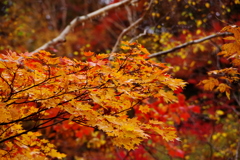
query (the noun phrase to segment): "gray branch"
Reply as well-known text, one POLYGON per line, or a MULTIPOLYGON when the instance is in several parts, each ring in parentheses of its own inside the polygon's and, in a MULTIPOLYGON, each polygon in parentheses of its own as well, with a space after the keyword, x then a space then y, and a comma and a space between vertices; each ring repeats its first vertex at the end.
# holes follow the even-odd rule
POLYGON ((149 57, 148 59, 156 57, 162 55, 173 52, 180 49, 184 48, 190 45, 199 43, 204 41, 209 40, 213 38, 224 36, 231 35, 233 34, 228 32, 222 32, 224 33, 219 33, 207 36, 203 38, 195 40, 188 42, 185 43, 175 47, 168 50, 155 53, 152 54, 147 57, 149 57))
MULTIPOLYGON (((128 33, 131 29, 135 27, 141 22, 142 22, 145 17, 150 9, 153 3, 153 0, 151 0, 149 3, 148 7, 146 9, 145 13, 137 20, 131 24, 131 25, 124 29, 118 37, 118 38, 111 52, 112 53, 116 52, 117 48, 120 43, 120 40, 121 42, 123 36, 128 33)), ((110 55, 110 59, 112 58, 110 55)))
POLYGON ((147 31, 149 30, 146 29, 143 31, 144 32, 132 38, 129 42, 131 43, 135 41, 141 37, 147 35, 147 31))
POLYGON ((93 12, 83 16, 79 16, 75 18, 70 22, 68 26, 66 26, 62 32, 55 38, 49 41, 40 47, 35 50, 31 52, 32 54, 41 51, 39 50, 44 50, 48 48, 53 45, 55 45, 59 43, 62 43, 66 41, 66 36, 74 29, 77 24, 82 23, 83 23, 88 20, 103 14, 108 11, 124 5, 126 5, 130 3, 134 3, 138 1, 139 0, 125 0, 115 3, 109 5, 97 10, 93 12))
POLYGON ((140 18, 129 26, 130 27, 125 28, 118 37, 118 38, 113 48, 111 53, 112 53, 116 52, 117 48, 120 43, 120 41, 121 41, 123 36, 127 33, 134 27, 140 23, 143 19, 143 17, 140 18))

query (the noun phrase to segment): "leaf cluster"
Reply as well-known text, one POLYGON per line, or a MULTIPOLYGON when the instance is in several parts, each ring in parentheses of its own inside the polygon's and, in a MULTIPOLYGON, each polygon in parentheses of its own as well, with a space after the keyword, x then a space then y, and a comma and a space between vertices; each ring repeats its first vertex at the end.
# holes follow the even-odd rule
MULTIPOLYGON (((149 53, 143 46, 133 43, 124 42, 122 48, 125 50, 121 53, 113 53, 114 61, 109 60, 109 55, 103 54, 93 55, 88 62, 83 62, 66 58, 54 57, 48 52, 42 51, 33 55, 28 53, 24 53, 18 54, 14 52, 10 52, 6 55, 2 54, 0 64, 0 94, 1 104, 0 108, 2 115, 0 120, 1 134, 0 143, 2 143, 1 152, 1 156, 6 158, 19 156, 27 154, 36 157, 43 155, 59 158, 66 156, 57 152, 53 146, 42 148, 42 140, 36 136, 32 137, 27 135, 40 135, 36 131, 53 126, 64 121, 74 122, 74 123, 95 128, 104 132, 113 139, 113 143, 118 146, 123 147, 129 150, 134 149, 145 139, 149 138, 147 131, 155 132, 168 141, 174 140, 176 137, 175 129, 167 126, 163 122, 153 121, 142 122, 136 117, 130 119, 127 115, 127 111, 142 104, 141 111, 146 114, 149 111, 145 108, 144 100, 149 97, 162 98, 166 102, 171 102, 176 101, 174 91, 185 86, 185 82, 179 79, 172 78, 167 72, 169 68, 162 64, 156 63, 152 61, 145 60, 149 53), (53 114, 49 111, 55 108, 59 111, 53 114), (27 148, 28 153, 25 153, 27 148)), ((85 53, 90 56, 91 52, 85 53)))
POLYGON ((233 67, 226 68, 217 70, 214 70, 207 73, 212 76, 213 76, 206 80, 204 80, 199 84, 203 84, 205 90, 210 90, 216 89, 216 90, 221 92, 225 92, 228 98, 229 99, 230 99, 230 95, 231 83, 239 81, 239 71, 238 67, 240 66, 240 53, 239 48, 240 50, 240 44, 239 40, 240 36, 240 30, 238 26, 227 26, 222 29, 222 32, 229 32, 233 33, 233 36, 229 36, 225 38, 223 38, 229 42, 225 44, 222 47, 222 51, 217 54, 220 55, 228 59, 233 67))

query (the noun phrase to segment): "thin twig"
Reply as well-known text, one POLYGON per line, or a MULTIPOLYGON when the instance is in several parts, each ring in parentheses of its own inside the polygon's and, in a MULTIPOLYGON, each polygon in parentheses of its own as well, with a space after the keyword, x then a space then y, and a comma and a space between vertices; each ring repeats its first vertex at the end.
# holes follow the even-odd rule
POLYGON ((203 38, 195 40, 188 42, 185 43, 175 47, 168 50, 155 53, 152 54, 148 56, 148 59, 156 57, 162 55, 173 52, 180 49, 184 48, 190 45, 199 43, 204 41, 209 40, 213 38, 224 36, 231 35, 233 34, 228 32, 222 32, 224 33, 219 33, 207 36, 203 38))
POLYGON ((14 123, 17 123, 25 120, 29 118, 30 117, 32 117, 44 111, 48 110, 48 108, 45 108, 40 110, 39 108, 39 111, 33 113, 25 117, 9 122, 6 122, 0 123, 0 125, 6 125, 14 123))
MULTIPOLYGON (((239 156, 240 146, 240 138, 238 138, 238 142, 236 150, 235 160, 239 160, 239 156)), ((238 130, 239 130, 239 129, 238 128, 238 130)))
POLYGON ((142 145, 143 147, 149 154, 154 160, 158 160, 158 157, 155 156, 152 151, 148 148, 146 147, 148 146, 142 145))
MULTIPOLYGON (((147 13, 150 9, 151 5, 152 7, 153 0, 151 0, 147 8, 145 13, 137 20, 129 26, 122 31, 120 35, 119 35, 117 40, 111 52, 112 53, 116 52, 117 48, 120 43, 120 40, 121 42, 123 36, 127 33, 133 28, 139 24, 141 22, 142 22, 145 17, 147 13)), ((109 59, 110 59, 111 61, 112 57, 111 55, 109 59)))
POLYGON ((145 29, 144 32, 132 38, 129 42, 131 43, 135 41, 141 37, 146 35, 147 34, 147 30, 149 29, 145 29))
POLYGON ((122 39, 122 37, 134 27, 138 24, 143 20, 143 17, 140 18, 129 26, 130 27, 125 28, 118 37, 118 38, 113 48, 111 53, 112 53, 116 52, 117 48, 120 43, 120 42, 122 39))
POLYGON ((61 8, 62 13, 61 22, 62 20, 61 29, 63 29, 64 28, 66 24, 67 14, 67 5, 65 0, 61 0, 61 3, 62 7, 61 5, 62 10, 61 8))

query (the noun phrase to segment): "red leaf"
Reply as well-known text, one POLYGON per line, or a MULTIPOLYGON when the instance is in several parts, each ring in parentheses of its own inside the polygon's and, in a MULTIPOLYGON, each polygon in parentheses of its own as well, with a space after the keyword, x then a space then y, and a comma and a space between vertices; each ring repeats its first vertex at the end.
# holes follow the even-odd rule
POLYGON ((189 119, 187 118, 191 118, 190 117, 189 113, 185 112, 183 113, 179 116, 185 120, 185 121, 189 119))
POLYGON ((174 93, 177 94, 178 94, 182 92, 182 88, 178 87, 175 91, 174 89, 174 93))
POLYGON ((191 105, 193 106, 189 106, 189 107, 192 111, 196 113, 200 113, 200 107, 199 106, 191 105))
POLYGON ((82 131, 77 131, 76 133, 76 137, 80 138, 84 137, 82 136, 84 135, 82 131))
POLYGON ((183 151, 179 149, 173 149, 175 150, 171 150, 169 151, 169 155, 171 155, 173 157, 177 157, 184 158, 184 151, 183 151))
POLYGON ((6 68, 0 68, 0 73, 2 73, 5 69, 6 68))

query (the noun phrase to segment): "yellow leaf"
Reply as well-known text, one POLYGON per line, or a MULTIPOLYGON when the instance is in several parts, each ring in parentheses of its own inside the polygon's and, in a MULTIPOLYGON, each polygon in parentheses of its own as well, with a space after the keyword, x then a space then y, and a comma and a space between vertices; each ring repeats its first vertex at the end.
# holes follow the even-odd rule
POLYGON ((220 83, 218 87, 216 88, 221 92, 230 91, 228 90, 232 88, 227 85, 223 83, 220 83))
POLYGON ((172 127, 165 127, 161 129, 162 128, 156 127, 151 128, 160 135, 163 136, 161 137, 167 141, 172 141, 176 139, 177 138, 176 133, 176 129, 172 127))
POLYGON ((204 89, 207 90, 211 90, 209 91, 214 90, 212 89, 216 86, 218 86, 219 82, 217 79, 211 77, 207 80, 202 80, 204 81, 200 82, 204 84, 204 89))
POLYGON ((121 44, 125 45, 129 45, 129 42, 127 41, 121 41, 121 44))
POLYGON ((227 91, 225 93, 228 99, 230 100, 230 93, 231 92, 227 91))
POLYGON ((220 116, 225 114, 224 113, 222 110, 218 110, 217 109, 216 114, 220 116))
POLYGON ((197 27, 198 27, 202 25, 202 20, 198 20, 196 21, 197 27))
POLYGON ((202 32, 199 28, 196 32, 196 34, 200 34, 202 32))
POLYGON ((60 159, 61 158, 67 157, 66 156, 66 155, 58 152, 54 149, 51 149, 50 153, 49 154, 50 156, 55 157, 60 159))
POLYGON ((132 49, 128 46, 121 46, 121 49, 126 50, 132 49))
POLYGON ((210 7, 210 3, 205 3, 206 8, 209 8, 210 7))
POLYGON ((139 108, 139 110, 143 113, 148 113, 150 111, 149 106, 145 105, 143 106, 142 104, 139 108))
POLYGON ((163 122, 155 120, 150 120, 149 123, 158 125, 162 125, 163 123, 163 122))
POLYGON ((231 36, 229 36, 222 39, 229 40, 236 40, 235 37, 231 36))
POLYGON ((0 62, 0 68, 4 68, 2 69, 6 68, 2 62, 0 62))

